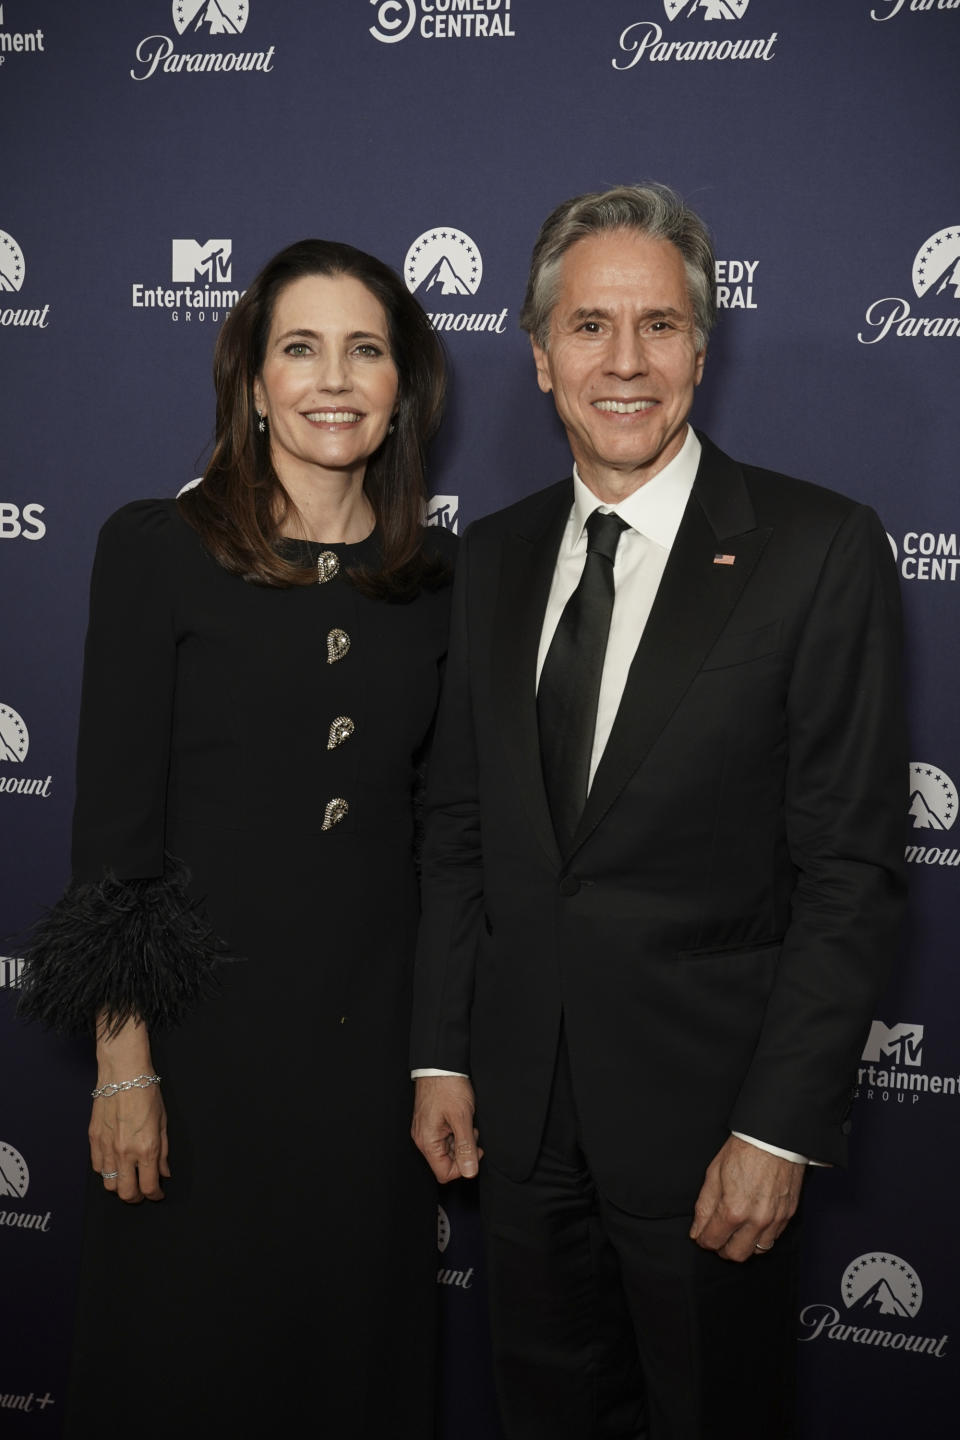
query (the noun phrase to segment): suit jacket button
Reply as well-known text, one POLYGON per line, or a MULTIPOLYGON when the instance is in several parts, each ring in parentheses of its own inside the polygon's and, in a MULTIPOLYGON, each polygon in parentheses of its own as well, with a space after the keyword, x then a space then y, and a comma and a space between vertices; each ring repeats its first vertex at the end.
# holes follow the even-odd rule
POLYGON ((581 881, 574 875, 567 875, 560 882, 560 891, 561 895, 568 898, 576 896, 579 892, 581 887, 581 881))

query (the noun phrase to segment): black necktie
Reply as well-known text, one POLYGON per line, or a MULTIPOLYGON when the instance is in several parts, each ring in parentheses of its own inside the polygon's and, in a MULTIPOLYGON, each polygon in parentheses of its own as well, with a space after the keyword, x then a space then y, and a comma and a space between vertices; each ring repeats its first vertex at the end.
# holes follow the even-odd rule
POLYGON ((586 801, 601 679, 614 599, 613 564, 619 538, 627 524, 616 515, 595 510, 587 521, 587 555, 580 581, 564 608, 545 659, 538 688, 537 703, 542 768, 551 814, 561 852, 567 853, 586 801))

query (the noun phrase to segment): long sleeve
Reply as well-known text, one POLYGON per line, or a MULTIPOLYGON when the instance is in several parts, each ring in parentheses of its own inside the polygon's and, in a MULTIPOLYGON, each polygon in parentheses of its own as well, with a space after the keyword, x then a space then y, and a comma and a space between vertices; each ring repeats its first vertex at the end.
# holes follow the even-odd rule
POLYGON ((788 700, 789 756, 785 805, 790 853, 798 875, 790 920, 757 1051, 732 1115, 730 1127, 832 1162, 843 1162, 852 1077, 875 1006, 892 964, 902 915, 905 886, 906 753, 898 582, 883 531, 873 511, 857 506, 841 528, 825 564, 797 654, 788 700))
POLYGON ((170 503, 146 501, 128 505, 111 517, 101 532, 93 572, 79 730, 71 885, 35 931, 24 979, 20 1012, 61 1030, 90 1030, 97 1012, 105 1009, 115 1027, 136 1014, 150 1027, 175 1024, 212 985, 219 946, 188 896, 186 867, 165 854, 165 821, 177 655, 173 593, 177 575, 176 527, 183 525, 170 503))

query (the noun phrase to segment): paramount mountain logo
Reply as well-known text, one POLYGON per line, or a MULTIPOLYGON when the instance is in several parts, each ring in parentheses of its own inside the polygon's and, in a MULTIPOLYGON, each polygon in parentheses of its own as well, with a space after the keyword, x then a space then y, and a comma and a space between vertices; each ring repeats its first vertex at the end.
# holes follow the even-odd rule
POLYGON ((42 307, 6 308, 2 307, 2 295, 19 293, 23 285, 26 273, 25 261, 22 249, 14 237, 7 232, 0 230, 0 326, 23 326, 37 328, 48 328, 49 303, 42 307))
POLYGON ((958 312, 947 315, 920 316, 912 314, 911 301, 899 296, 887 296, 873 302, 865 311, 865 322, 876 334, 859 332, 857 338, 861 344, 875 344, 891 335, 900 338, 930 337, 935 338, 960 336, 960 224, 939 230, 926 239, 916 253, 911 270, 912 285, 916 297, 930 305, 938 300, 940 306, 953 303, 958 312))
POLYGON ((16 240, 6 232, 0 230, 0 291, 9 292, 17 292, 21 289, 25 275, 25 262, 22 250, 16 240))
POLYGON ((811 1343, 821 1338, 894 1350, 906 1350, 936 1358, 944 1358, 949 1335, 924 1336, 911 1333, 909 1326, 919 1313, 923 1300, 923 1288, 914 1268, 895 1254, 876 1250, 860 1255, 847 1266, 841 1281, 841 1298, 851 1322, 843 1322, 837 1306, 817 1303, 806 1305, 800 1312, 800 1324, 807 1332, 798 1338, 811 1343))
POLYGON ((925 1026, 916 1022, 898 1022, 888 1027, 883 1020, 874 1020, 866 1042, 858 1070, 854 1097, 870 1102, 905 1104, 908 1094, 912 1105, 919 1103, 921 1095, 939 1095, 957 1097, 960 1093, 960 1075, 932 1073, 922 1068, 925 1026))
POLYGON ((668 20, 674 21, 682 12, 688 19, 698 14, 705 20, 737 20, 742 19, 751 0, 663 0, 668 20))
POLYGON ((18 794, 44 798, 48 798, 51 792, 52 776, 48 775, 45 779, 26 777, 16 772, 26 759, 30 743, 27 727, 21 716, 10 705, 0 704, 0 794, 18 794), (11 773, 4 773, 8 765, 15 767, 11 773))
MULTIPOLYGON (((654 62, 697 62, 747 60, 769 61, 775 58, 774 52, 778 36, 776 31, 760 38, 729 37, 720 32, 704 37, 699 23, 689 37, 664 39, 664 28, 654 20, 641 19, 626 26, 619 36, 618 47, 628 58, 614 57, 610 63, 615 70, 631 70, 642 60, 654 62)), ((751 0, 663 0, 663 8, 668 22, 738 22, 743 21, 751 0)), ((727 26, 721 25, 716 28, 723 33, 727 26)))
POLYGON ((475 295, 481 284, 483 269, 481 252, 469 235, 452 226, 444 226, 423 232, 409 247, 404 261, 403 274, 407 287, 422 303, 437 331, 486 331, 490 333, 505 333, 507 307, 498 312, 482 312, 462 307, 463 300, 475 295))
MULTIPOLYGON (((30 1178, 26 1162, 21 1154, 10 1144, 0 1141, 0 1200, 20 1200, 26 1196, 30 1178)), ((48 1233, 51 1226, 51 1212, 39 1213, 29 1213, 17 1208, 8 1209, 0 1208, 0 1227, 9 1227, 48 1233)))
POLYGON ((952 827, 957 817, 957 790, 950 778, 942 769, 922 763, 910 763, 910 781, 911 787, 909 812, 914 830, 930 830, 945 831, 952 827))
POLYGON ((26 1195, 29 1185, 29 1173, 26 1162, 21 1154, 10 1144, 0 1141, 0 1198, 22 1198, 26 1195))
POLYGON ((25 723, 20 715, 9 706, 0 704, 0 762, 23 763, 29 750, 29 734, 25 723))
POLYGON ((232 240, 224 238, 210 239, 203 243, 191 238, 171 240, 171 286, 162 284, 152 285, 136 282, 132 284, 131 303, 133 308, 167 310, 172 320, 221 321, 237 302, 243 291, 231 286, 232 272, 232 240))
POLYGON ((889 1254, 863 1254, 849 1264, 844 1273, 841 1286, 842 1296, 847 1309, 865 1311, 875 1310, 882 1315, 894 1315, 904 1318, 914 1318, 922 1305, 922 1288, 918 1277, 911 1267, 897 1257, 889 1254))
MULTIPOLYGON (((187 72, 272 72, 275 52, 274 44, 265 50, 241 51, 231 47, 187 52, 178 51, 169 35, 151 34, 142 39, 135 51, 136 68, 129 71, 132 80, 146 81, 158 73, 175 74, 187 72)), ((239 36, 246 28, 250 15, 248 0, 172 0, 172 18, 177 34, 193 41, 224 42, 239 36)))
POLYGON ((174 25, 180 35, 187 30, 199 31, 205 28, 210 35, 239 34, 245 29, 249 15, 249 7, 245 0, 191 0, 174 0, 172 9, 174 25))
POLYGON ((442 1253, 446 1250, 451 1238, 451 1228, 449 1218, 447 1213, 443 1207, 438 1205, 438 1250, 442 1253))

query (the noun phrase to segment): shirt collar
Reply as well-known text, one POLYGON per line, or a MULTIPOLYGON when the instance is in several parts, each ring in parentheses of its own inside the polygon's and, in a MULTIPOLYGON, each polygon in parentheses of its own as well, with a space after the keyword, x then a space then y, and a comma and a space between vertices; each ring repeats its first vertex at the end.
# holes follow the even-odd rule
POLYGON ((581 539, 588 517, 598 508, 618 514, 631 528, 669 551, 674 541, 696 476, 701 454, 701 444, 689 424, 683 444, 679 453, 655 476, 615 506, 603 505, 582 480, 575 464, 573 469, 574 491, 574 544, 581 539))

